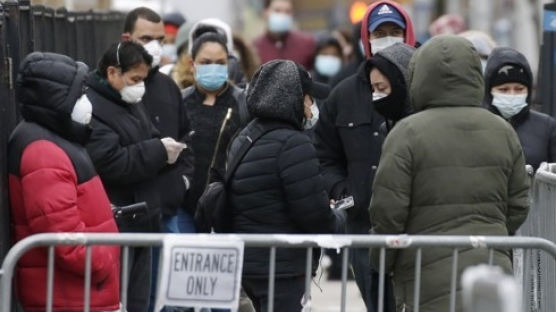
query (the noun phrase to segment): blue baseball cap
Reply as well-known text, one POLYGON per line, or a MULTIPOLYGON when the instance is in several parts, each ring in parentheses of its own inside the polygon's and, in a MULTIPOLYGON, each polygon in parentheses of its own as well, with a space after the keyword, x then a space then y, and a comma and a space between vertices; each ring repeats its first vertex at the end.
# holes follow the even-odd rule
POLYGON ((398 10, 392 6, 388 4, 384 4, 378 6, 374 8, 369 17, 368 23, 369 25, 368 29, 371 32, 375 31, 380 25, 387 22, 391 22, 399 26, 405 30, 406 26, 405 20, 398 10))

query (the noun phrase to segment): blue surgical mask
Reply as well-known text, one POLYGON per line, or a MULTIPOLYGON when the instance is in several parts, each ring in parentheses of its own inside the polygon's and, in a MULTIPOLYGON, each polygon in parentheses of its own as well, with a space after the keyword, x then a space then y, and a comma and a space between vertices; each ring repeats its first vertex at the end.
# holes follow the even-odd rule
POLYGON ((195 80, 198 85, 204 89, 208 91, 215 91, 221 88, 228 79, 228 66, 219 64, 206 64, 202 65, 198 64, 195 64, 195 80))
POLYGON ((318 73, 326 77, 332 77, 336 75, 340 70, 342 65, 342 61, 339 57, 328 55, 318 55, 315 60, 315 68, 318 73))
POLYGON ((290 14, 280 13, 271 13, 269 17, 268 24, 269 31, 272 33, 278 34, 285 33, 289 31, 293 28, 293 18, 290 14))

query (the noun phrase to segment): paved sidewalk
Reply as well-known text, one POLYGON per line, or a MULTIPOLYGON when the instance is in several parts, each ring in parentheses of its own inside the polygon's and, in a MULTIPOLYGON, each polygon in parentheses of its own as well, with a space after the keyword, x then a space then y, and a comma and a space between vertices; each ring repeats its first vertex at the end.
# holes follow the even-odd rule
MULTIPOLYGON (((311 292, 313 297, 312 304, 312 312, 336 312, 340 311, 341 299, 341 281, 328 281, 326 274, 324 274, 320 277, 320 269, 319 269, 313 283, 311 292), (322 293, 315 283, 319 283, 319 276, 320 278, 320 287, 322 288, 322 293)), ((348 281, 347 285, 346 306, 346 312, 367 312, 358 288, 354 280, 348 281)))

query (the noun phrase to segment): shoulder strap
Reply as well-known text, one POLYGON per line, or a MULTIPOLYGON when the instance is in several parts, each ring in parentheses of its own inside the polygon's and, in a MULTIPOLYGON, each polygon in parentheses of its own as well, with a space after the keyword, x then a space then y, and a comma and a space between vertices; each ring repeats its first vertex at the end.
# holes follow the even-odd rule
POLYGON ((230 160, 230 166, 229 166, 225 176, 225 183, 227 184, 235 172, 239 164, 242 160, 248 151, 253 145, 257 140, 267 133, 280 128, 283 128, 283 125, 277 124, 269 124, 265 125, 261 128, 254 127, 255 131, 246 137, 246 139, 240 147, 237 153, 234 158, 230 160))
POLYGON ((250 120, 250 115, 247 108, 246 97, 244 90, 238 87, 234 86, 232 86, 233 90, 233 96, 236 100, 238 107, 238 111, 241 125, 244 126, 248 124, 250 120))

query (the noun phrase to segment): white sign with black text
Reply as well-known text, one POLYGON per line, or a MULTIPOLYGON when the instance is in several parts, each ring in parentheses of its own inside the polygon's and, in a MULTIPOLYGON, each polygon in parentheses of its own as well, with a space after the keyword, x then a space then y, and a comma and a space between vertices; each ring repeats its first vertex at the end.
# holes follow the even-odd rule
POLYGON ((244 242, 234 237, 213 239, 208 235, 200 239, 183 239, 176 235, 167 235, 164 241, 159 274, 156 304, 156 311, 160 311, 165 306, 193 307, 198 308, 220 308, 238 310, 243 260, 244 242))

